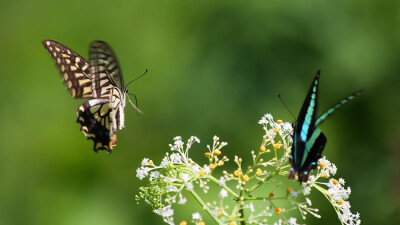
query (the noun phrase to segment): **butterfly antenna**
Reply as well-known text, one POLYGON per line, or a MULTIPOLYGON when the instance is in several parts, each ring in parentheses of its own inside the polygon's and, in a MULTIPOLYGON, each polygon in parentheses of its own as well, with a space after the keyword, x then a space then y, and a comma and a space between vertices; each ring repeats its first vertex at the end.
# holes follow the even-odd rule
POLYGON ((139 114, 143 114, 144 116, 144 114, 137 106, 137 99, 135 94, 128 93, 127 98, 128 96, 128 100, 133 107, 137 112, 139 114), (134 96, 135 100, 135 102, 136 104, 133 103, 130 98, 129 95, 130 95, 134 96))
POLYGON ((283 98, 282 100, 280 93, 278 96, 282 103, 292 116, 293 116, 296 121, 297 119, 293 114, 286 104, 284 103, 283 98))
POLYGON ((125 87, 126 88, 127 87, 133 82, 144 76, 148 71, 148 69, 146 69, 144 73, 138 77, 129 82, 125 87))

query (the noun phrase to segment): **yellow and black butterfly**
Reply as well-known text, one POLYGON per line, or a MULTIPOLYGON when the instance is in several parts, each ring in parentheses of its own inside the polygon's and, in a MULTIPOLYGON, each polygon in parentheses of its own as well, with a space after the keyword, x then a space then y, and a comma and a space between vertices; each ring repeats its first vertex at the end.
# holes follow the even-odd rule
POLYGON ((114 53, 108 44, 102 41, 95 41, 91 43, 89 51, 89 62, 72 50, 61 44, 51 40, 44 40, 42 43, 55 61, 64 82, 73 98, 88 99, 77 110, 78 119, 77 120, 81 127, 81 131, 90 139, 94 142, 94 151, 105 150, 111 153, 112 149, 117 143, 116 130, 124 128, 124 110, 126 103, 126 97, 127 89, 124 88, 124 83, 120 67, 117 59, 114 53))

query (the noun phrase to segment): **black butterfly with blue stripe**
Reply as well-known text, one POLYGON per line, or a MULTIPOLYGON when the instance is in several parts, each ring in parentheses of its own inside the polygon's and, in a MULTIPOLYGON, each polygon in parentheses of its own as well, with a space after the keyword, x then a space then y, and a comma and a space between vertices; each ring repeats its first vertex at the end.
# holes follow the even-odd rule
POLYGON ((289 174, 289 179, 294 180, 297 172, 298 176, 299 183, 307 182, 308 180, 310 171, 316 168, 318 160, 321 158, 322 153, 327 141, 326 137, 317 126, 327 119, 333 112, 344 104, 358 96, 363 91, 358 91, 343 99, 323 113, 322 115, 317 118, 318 98, 318 90, 320 74, 320 71, 318 71, 309 90, 298 117, 297 120, 293 124, 294 131, 293 132, 293 142, 291 154, 289 160, 291 167, 289 174))

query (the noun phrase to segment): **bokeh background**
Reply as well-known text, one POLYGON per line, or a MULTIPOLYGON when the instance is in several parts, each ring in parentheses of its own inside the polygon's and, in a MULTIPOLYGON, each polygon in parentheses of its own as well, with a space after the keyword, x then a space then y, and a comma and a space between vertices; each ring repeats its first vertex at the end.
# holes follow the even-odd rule
MULTIPOLYGON (((276 96, 280 93, 294 114, 298 113, 316 71, 321 68, 320 112, 357 89, 365 89, 361 97, 339 110, 320 127, 329 138, 324 154, 339 167, 338 177, 344 177, 353 191, 350 200, 353 212, 360 211, 363 224, 399 224, 400 167, 398 162, 400 158, 400 2, 395 0, 378 1, 370 0, 361 1, 345 0, 326 1, 316 0, 194 1, 183 0, 148 1, 93 1, 16 0, 0 2, 0 89, 2 106, 0 112, 0 224, 41 224, 90 224, 103 225, 162 224, 161 218, 153 214, 148 206, 143 203, 137 206, 134 197, 140 184, 135 171, 144 157, 151 157, 156 163, 161 160, 174 136, 198 136, 203 142, 194 147, 194 157, 202 163, 206 144, 210 144, 214 135, 229 143, 225 151, 232 158, 235 153, 247 159, 251 150, 258 149, 263 132, 257 122, 267 111, 280 119, 290 121, 294 120, 276 96), (118 145, 112 155, 102 152, 95 154, 92 150, 92 142, 86 140, 76 123, 76 110, 83 101, 72 99, 62 83, 54 62, 41 44, 42 39, 54 39, 86 57, 90 41, 103 39, 112 46, 119 59, 126 83, 149 69, 149 73, 129 86, 129 91, 136 94, 139 106, 147 115, 139 115, 128 105, 126 109, 126 128, 118 133, 118 145)), ((307 218, 307 224, 339 224, 331 205, 318 193, 313 192, 313 206, 321 209, 322 219, 307 218)), ((191 211, 186 208, 176 212, 178 217, 189 220, 191 211)))

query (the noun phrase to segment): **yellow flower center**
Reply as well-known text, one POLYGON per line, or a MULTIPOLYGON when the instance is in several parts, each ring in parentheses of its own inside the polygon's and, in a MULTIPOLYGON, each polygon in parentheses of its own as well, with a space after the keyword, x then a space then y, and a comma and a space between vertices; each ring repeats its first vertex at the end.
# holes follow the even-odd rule
POLYGON ((282 124, 283 121, 281 120, 277 120, 277 124, 282 124))
POLYGON ((216 165, 214 164, 212 164, 209 166, 211 170, 214 170, 216 167, 216 165))
POLYGON ((218 149, 217 148, 214 152, 214 154, 218 156, 221 155, 221 151, 218 149))
POLYGON ((279 215, 282 211, 282 209, 280 208, 275 208, 275 214, 279 215))
POLYGON ((248 182, 250 178, 249 177, 246 173, 245 175, 243 175, 242 179, 244 182, 248 182))
POLYGON ((240 171, 239 170, 235 170, 233 174, 235 175, 233 176, 239 177, 240 175, 240 171))
POLYGON ((279 150, 283 145, 280 141, 279 142, 274 144, 273 146, 275 150, 279 150))
POLYGON ((274 197, 274 193, 272 192, 269 193, 269 198, 273 198, 274 197))
POLYGON ((265 152, 266 150, 265 146, 261 146, 259 151, 261 152, 265 152))

